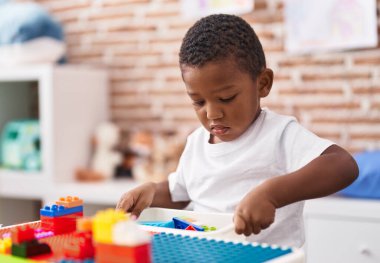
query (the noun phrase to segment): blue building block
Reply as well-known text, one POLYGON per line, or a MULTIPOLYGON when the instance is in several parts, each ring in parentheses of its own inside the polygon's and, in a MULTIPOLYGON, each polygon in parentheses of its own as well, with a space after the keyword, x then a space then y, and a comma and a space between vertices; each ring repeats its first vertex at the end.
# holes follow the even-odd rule
POLYGON ((179 235, 175 235, 171 233, 161 233, 153 235, 152 246, 152 254, 153 262, 157 263, 164 262, 192 262, 196 263, 203 262, 218 262, 216 263, 233 262, 243 263, 247 262, 254 263, 269 261, 293 252, 292 249, 275 248, 248 243, 248 244, 219 241, 210 239, 186 236, 179 235))
POLYGON ((45 207, 40 209, 40 215, 44 216, 53 217, 57 217, 71 214, 81 212, 83 212, 83 206, 79 206, 70 208, 66 208, 63 206, 54 205, 50 206, 45 206, 45 207))
POLYGON ((141 225, 152 226, 157 227, 174 228, 175 228, 173 219, 172 221, 143 221, 137 222, 141 225))
POLYGON ((180 229, 185 229, 189 226, 192 226, 195 230, 200 231, 204 231, 204 229, 202 227, 195 224, 193 224, 187 221, 177 217, 175 217, 173 218, 174 226, 175 228, 180 229))

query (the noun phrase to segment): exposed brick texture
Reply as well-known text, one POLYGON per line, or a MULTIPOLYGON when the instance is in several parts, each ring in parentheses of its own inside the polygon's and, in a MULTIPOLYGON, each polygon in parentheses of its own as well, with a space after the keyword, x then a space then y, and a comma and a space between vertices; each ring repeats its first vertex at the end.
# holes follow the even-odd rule
MULTIPOLYGON (((85 64, 105 67, 109 69, 111 78, 111 102, 110 107, 113 119, 125 130, 145 129, 152 130, 191 130, 199 125, 185 92, 177 64, 177 56, 182 37, 194 21, 186 21, 181 17, 179 1, 170 0, 36 0, 46 7, 64 26, 68 47, 68 58, 71 63, 85 64)), ((319 135, 333 140, 352 152, 368 149, 380 148, 380 45, 376 48, 339 52, 317 53, 310 55, 291 55, 284 52, 284 41, 285 33, 283 9, 284 5, 283 0, 256 0, 255 10, 251 13, 241 16, 254 26, 263 44, 269 65, 275 72, 275 82, 270 96, 263 100, 262 104, 280 113, 295 115, 301 123, 319 135)), ((376 1, 379 15, 380 0, 376 1)))

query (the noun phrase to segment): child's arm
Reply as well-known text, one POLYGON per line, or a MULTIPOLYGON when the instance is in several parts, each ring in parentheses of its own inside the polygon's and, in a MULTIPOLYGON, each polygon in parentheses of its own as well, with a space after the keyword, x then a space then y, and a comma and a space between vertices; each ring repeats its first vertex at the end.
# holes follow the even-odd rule
POLYGON ((164 181, 160 183, 146 183, 130 191, 123 194, 121 198, 116 207, 116 208, 124 211, 129 212, 138 217, 143 210, 149 206, 154 207, 162 207, 167 208, 182 209, 186 207, 189 202, 172 202, 170 193, 168 181, 164 181))
POLYGON ((245 196, 236 209, 234 219, 236 233, 248 235, 252 233, 257 234, 263 229, 267 228, 274 221, 275 209, 291 204, 298 201, 326 196, 334 193, 350 185, 358 177, 358 168, 355 161, 348 152, 336 145, 333 145, 328 148, 318 157, 302 168, 292 173, 285 175, 272 178, 262 184, 254 189, 245 196))

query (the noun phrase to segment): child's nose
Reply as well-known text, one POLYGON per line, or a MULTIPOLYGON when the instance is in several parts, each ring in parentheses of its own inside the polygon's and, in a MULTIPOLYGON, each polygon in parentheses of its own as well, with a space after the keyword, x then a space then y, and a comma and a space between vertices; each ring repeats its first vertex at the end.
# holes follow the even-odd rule
POLYGON ((222 118, 223 117, 223 113, 221 109, 218 107, 212 105, 208 105, 207 110, 207 117, 209 120, 213 120, 222 118))

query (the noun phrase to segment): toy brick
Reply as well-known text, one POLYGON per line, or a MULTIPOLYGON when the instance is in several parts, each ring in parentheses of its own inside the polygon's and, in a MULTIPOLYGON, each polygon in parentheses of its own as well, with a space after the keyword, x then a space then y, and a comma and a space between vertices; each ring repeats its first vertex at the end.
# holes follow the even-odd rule
POLYGON ((48 244, 44 243, 40 243, 39 244, 37 240, 33 240, 31 241, 27 241, 20 244, 12 244, 11 251, 12 251, 12 255, 21 257, 26 258, 27 258, 40 255, 47 254, 51 253, 51 250, 48 244))
POLYGON ((55 234, 51 231, 47 230, 47 231, 41 228, 37 228, 39 229, 35 229, 35 237, 36 239, 40 239, 50 237, 54 235, 55 234))
POLYGON ((30 260, 32 259, 27 259, 11 255, 6 255, 0 254, 0 262, 9 263, 38 263, 41 261, 30 260))
POLYGON ((239 243, 195 237, 184 236, 165 233, 161 233, 153 236, 152 245, 152 257, 154 262, 185 262, 189 259, 193 262, 265 262, 273 260, 285 255, 293 252, 291 248, 286 248, 266 246, 262 246, 258 244, 246 243, 239 243))
POLYGON ((10 237, 5 237, 7 238, 0 239, 0 254, 9 254, 11 250, 12 241, 10 237))
POLYGON ((196 231, 198 231, 191 225, 189 225, 189 226, 185 228, 185 230, 196 231))
POLYGON ((79 212, 77 213, 73 213, 73 214, 55 217, 43 216, 41 215, 40 220, 41 218, 41 228, 47 231, 53 231, 55 235, 56 234, 61 234, 68 233, 76 231, 76 221, 77 219, 82 217, 83 216, 83 212, 79 212))
POLYGON ((67 208, 70 208, 79 206, 83 205, 83 200, 75 196, 74 197, 70 196, 66 196, 68 197, 62 197, 57 201, 56 202, 57 205, 61 205, 67 208))
POLYGON ((122 261, 130 263, 146 263, 151 262, 151 248, 150 244, 146 244, 133 247, 108 244, 96 243, 95 248, 96 248, 95 261, 98 263, 118 263, 122 261))
POLYGON ((95 249, 93 245, 92 238, 92 234, 89 232, 83 232, 81 233, 77 233, 73 235, 69 242, 65 244, 63 248, 65 257, 70 258, 84 260, 89 258, 93 258, 95 254, 95 249))
POLYGON ((25 226, 20 226, 15 228, 11 230, 11 235, 12 243, 17 244, 19 244, 25 241, 30 241, 34 239, 35 239, 34 231, 35 230, 28 226, 23 225, 25 226))
POLYGON ((40 209, 40 215, 42 216, 57 217, 61 216, 68 215, 80 212, 83 212, 83 206, 79 206, 70 208, 66 208, 63 206, 54 205, 50 206, 45 206, 44 208, 40 209))
POLYGON ((112 233, 113 225, 118 222, 124 220, 128 218, 126 214, 123 211, 111 209, 107 209, 107 210, 97 212, 93 220, 93 237, 96 242, 105 243, 112 243, 112 233))
POLYGON ((58 227, 56 227, 48 225, 42 225, 43 229, 48 230, 46 231, 51 231, 56 235, 69 233, 77 231, 76 230, 75 225, 71 226, 70 225, 58 227))
POLYGON ((86 231, 84 232, 92 231, 92 226, 93 226, 91 218, 84 218, 82 217, 77 219, 76 224, 77 231, 86 231))
POLYGON ((83 212, 79 212, 73 214, 61 216, 55 217, 45 216, 41 215, 40 218, 40 219, 42 222, 46 222, 57 223, 57 224, 67 222, 76 222, 76 220, 82 217, 83 217, 83 212))
POLYGON ((184 229, 186 230, 189 226, 193 226, 191 227, 194 228, 189 230, 201 231, 205 231, 204 230, 202 227, 195 224, 189 222, 183 219, 176 217, 173 218, 175 228, 180 229, 184 229))

